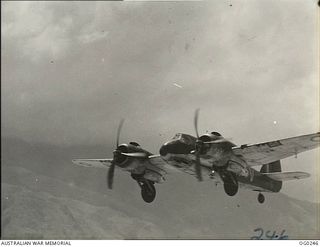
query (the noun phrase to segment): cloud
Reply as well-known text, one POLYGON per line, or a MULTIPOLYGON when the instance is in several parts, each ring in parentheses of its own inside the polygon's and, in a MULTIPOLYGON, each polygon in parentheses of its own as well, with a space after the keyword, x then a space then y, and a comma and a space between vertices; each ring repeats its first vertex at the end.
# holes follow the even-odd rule
POLYGON ((309 93, 317 90, 314 42, 316 38, 313 30, 314 18, 309 14, 313 7, 308 4, 302 6, 293 1, 289 12, 277 1, 234 3, 232 7, 223 2, 135 3, 84 2, 42 3, 34 2, 25 4, 5 3, 4 10, 4 51, 2 55, 4 63, 3 92, 5 133, 21 136, 27 139, 63 144, 78 143, 88 140, 99 143, 112 139, 118 120, 124 116, 128 120, 129 129, 125 134, 128 139, 140 138, 155 149, 176 130, 193 133, 192 120, 194 109, 201 107, 201 125, 204 130, 218 130, 237 140, 247 142, 248 132, 257 141, 287 136, 316 128, 317 114, 312 114, 317 108, 317 96, 309 93), (285 123, 288 118, 291 124, 285 128, 279 123, 285 123), (278 123, 276 133, 272 122, 275 118, 278 123), (175 82, 184 87, 179 89, 171 86, 175 82), (163 133, 158 141, 154 137, 159 132, 163 133), (296 110, 290 111, 292 104, 296 110))
POLYGON ((24 58, 33 62, 41 62, 46 59, 59 59, 68 56, 71 47, 79 44, 93 42, 105 37, 107 33, 99 34, 99 32, 90 30, 93 25, 94 20, 95 4, 87 5, 88 4, 52 2, 48 3, 44 2, 12 2, 4 4, 4 16, 2 25, 3 29, 2 33, 5 45, 12 42, 17 43, 17 48, 24 58), (83 12, 83 6, 88 6, 86 16, 82 18, 83 12))
POLYGON ((78 38, 81 43, 86 44, 98 41, 104 39, 107 35, 108 33, 104 31, 94 31, 96 32, 87 33, 79 36, 78 38))

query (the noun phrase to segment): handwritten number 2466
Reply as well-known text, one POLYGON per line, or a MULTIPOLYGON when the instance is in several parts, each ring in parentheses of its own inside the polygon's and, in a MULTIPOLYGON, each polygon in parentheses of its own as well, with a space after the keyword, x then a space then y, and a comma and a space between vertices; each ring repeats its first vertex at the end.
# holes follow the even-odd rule
POLYGON ((277 239, 279 240, 283 239, 288 239, 288 235, 285 234, 285 230, 284 230, 279 234, 276 233, 276 231, 270 232, 272 231, 268 231, 264 232, 265 231, 261 228, 257 228, 253 231, 255 232, 259 235, 251 237, 252 240, 260 240, 264 239, 269 240, 277 239))

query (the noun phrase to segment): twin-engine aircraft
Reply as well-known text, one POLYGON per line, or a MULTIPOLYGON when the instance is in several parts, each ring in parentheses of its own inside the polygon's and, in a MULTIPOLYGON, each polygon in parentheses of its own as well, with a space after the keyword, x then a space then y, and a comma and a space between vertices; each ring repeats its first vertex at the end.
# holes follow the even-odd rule
POLYGON ((232 196, 237 194, 239 187, 248 189, 258 192, 258 202, 262 203, 266 200, 262 192, 278 192, 281 190, 283 181, 293 180, 307 178, 310 174, 303 172, 282 172, 280 160, 314 148, 318 147, 320 142, 320 132, 295 137, 257 144, 237 146, 225 138, 217 132, 213 132, 199 136, 198 129, 198 123, 199 109, 197 109, 194 118, 194 122, 196 137, 187 134, 179 133, 174 136, 172 140, 163 144, 159 151, 160 155, 155 155, 143 149, 135 142, 119 145, 119 139, 123 121, 120 122, 117 133, 116 148, 113 152, 113 159, 76 159, 72 160, 74 164, 87 167, 108 168, 107 179, 108 188, 112 189, 115 167, 119 168, 130 173, 131 177, 136 180, 141 189, 141 194, 144 201, 150 203, 155 200, 156 192, 154 184, 164 182, 166 174, 175 171, 181 171, 196 177, 200 182, 204 179, 210 179, 214 180, 216 185, 222 183, 226 194, 232 196), (253 168, 261 166, 259 171, 253 168))

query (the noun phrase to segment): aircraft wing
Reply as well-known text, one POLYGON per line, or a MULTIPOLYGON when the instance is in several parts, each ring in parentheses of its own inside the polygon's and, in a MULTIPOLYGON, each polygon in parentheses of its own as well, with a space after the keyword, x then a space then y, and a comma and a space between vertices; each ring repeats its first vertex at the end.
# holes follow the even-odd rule
POLYGON ((289 138, 268 142, 250 145, 242 145, 238 147, 233 148, 234 154, 245 160, 249 166, 253 166, 262 165, 266 164, 289 157, 305 151, 313 149, 319 146, 320 142, 320 132, 317 133, 289 138))
MULTIPOLYGON (((197 178, 197 176, 195 170, 195 164, 193 160, 192 161, 191 159, 189 163, 177 162, 179 161, 173 161, 173 160, 168 162, 163 159, 160 155, 151 155, 153 156, 149 156, 149 160, 152 166, 152 167, 156 167, 159 169, 164 170, 165 173, 163 175, 167 174, 176 173, 185 173, 197 178)), ((208 176, 203 176, 203 179, 211 178, 212 180, 212 170, 205 166, 202 166, 202 173, 207 175, 208 176)))
MULTIPOLYGON (((197 177, 194 168, 194 162, 187 165, 177 162, 169 164, 159 155, 149 155, 146 163, 144 160, 141 164, 145 167, 145 177, 151 180, 156 182, 161 183, 165 180, 166 175, 174 173, 186 173, 192 176, 197 177)), ((112 159, 73 159, 72 161, 75 165, 86 167, 103 168, 107 168, 111 166, 112 159)), ((208 174, 206 175, 211 175, 211 170, 204 166, 202 168, 202 172, 208 174)), ((206 177, 210 176, 203 176, 206 177)))
POLYGON ((103 168, 107 168, 110 167, 112 160, 113 159, 73 159, 72 162, 77 165, 87 167, 103 168))
POLYGON ((153 171, 162 175, 163 176, 173 172, 178 172, 180 171, 171 166, 163 159, 162 159, 161 155, 152 155, 148 157, 148 160, 149 162, 145 164, 147 170, 153 171))
MULTIPOLYGON (((149 179, 154 181, 161 182, 165 180, 164 175, 168 174, 167 170, 172 170, 175 168, 172 168, 162 159, 160 155, 152 155, 148 157, 147 162, 145 160, 141 161, 141 165, 145 167, 145 176, 149 179)), ((112 160, 113 159, 73 159, 72 162, 77 165, 80 166, 86 167, 101 168, 106 168, 110 167, 112 160)))

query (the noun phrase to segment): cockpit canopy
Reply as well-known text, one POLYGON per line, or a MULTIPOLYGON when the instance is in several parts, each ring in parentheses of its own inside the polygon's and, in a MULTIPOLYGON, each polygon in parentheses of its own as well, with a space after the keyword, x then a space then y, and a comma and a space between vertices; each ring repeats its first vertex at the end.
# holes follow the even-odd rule
POLYGON ((133 142, 128 143, 134 146, 139 147, 141 145, 137 144, 139 143, 133 142))
POLYGON ((223 139, 222 135, 220 133, 216 132, 211 132, 210 134, 208 133, 203 135, 199 137, 200 140, 204 142, 208 142, 216 140, 223 139))
POLYGON ((196 138, 190 135, 181 133, 177 133, 172 139, 173 140, 177 140, 183 143, 190 144, 194 144, 196 140, 196 138))
POLYGON ((222 136, 220 133, 216 132, 211 132, 212 135, 218 136, 222 136))
MULTIPOLYGON (((178 141, 187 144, 193 144, 196 142, 197 138, 193 136, 186 134, 181 133, 177 133, 172 139, 174 141, 178 141)), ((210 141, 220 139, 222 138, 222 135, 220 133, 216 132, 211 132, 210 134, 206 134, 201 136, 200 139, 203 141, 210 141)))
POLYGON ((181 138, 183 134, 179 133, 177 133, 177 135, 176 133, 172 139, 173 140, 177 140, 181 139, 181 138))

